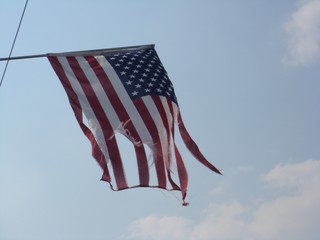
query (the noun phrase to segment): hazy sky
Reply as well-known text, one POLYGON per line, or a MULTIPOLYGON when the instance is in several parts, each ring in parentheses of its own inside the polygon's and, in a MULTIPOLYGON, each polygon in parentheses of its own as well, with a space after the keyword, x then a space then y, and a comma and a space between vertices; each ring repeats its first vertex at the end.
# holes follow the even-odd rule
MULTIPOLYGON (((80 0, 30 0, 13 55, 23 55, 117 47, 154 43, 159 56, 174 86, 186 127, 206 157, 224 173, 223 177, 211 172, 196 161, 178 140, 189 174, 188 207, 181 207, 180 194, 156 189, 137 189, 113 192, 107 183, 100 181, 102 171, 91 156, 91 146, 78 125, 61 84, 46 58, 11 61, 0 92, 0 240, 81 240, 90 239, 141 240, 145 239, 200 240, 284 240, 317 240, 320 234, 320 108, 320 0, 265 1, 165 0, 160 1, 126 0, 121 1, 99 0, 88 1, 80 0)), ((0 58, 8 55, 25 1, 16 0, 0 2, 0 58)), ((123 159, 132 159, 131 144, 119 137, 123 159)), ((0 70, 2 74, 5 63, 1 61, 0 70)))

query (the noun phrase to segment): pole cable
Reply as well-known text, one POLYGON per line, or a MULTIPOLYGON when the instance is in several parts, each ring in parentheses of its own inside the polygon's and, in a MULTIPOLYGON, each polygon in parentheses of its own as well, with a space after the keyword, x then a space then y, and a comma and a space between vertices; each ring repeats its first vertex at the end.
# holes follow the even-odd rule
POLYGON ((30 0, 26 0, 26 2, 22 13, 18 27, 14 38, 13 43, 11 47, 11 48, 8 59, 5 66, 2 76, 0 83, 0 87, 1 87, 5 76, 6 72, 10 59, 11 55, 13 51, 16 40, 21 26, 24 15, 28 4, 28 1, 30 0))

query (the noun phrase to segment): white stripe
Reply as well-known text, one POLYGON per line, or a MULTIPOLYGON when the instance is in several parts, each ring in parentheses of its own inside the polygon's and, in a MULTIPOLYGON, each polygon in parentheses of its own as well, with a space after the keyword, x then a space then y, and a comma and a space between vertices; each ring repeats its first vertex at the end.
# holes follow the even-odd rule
POLYGON ((164 97, 160 97, 162 103, 164 108, 167 115, 169 126, 170 128, 177 121, 178 111, 179 113, 179 108, 175 102, 170 101, 170 105, 172 106, 173 112, 173 116, 171 113, 170 108, 168 104, 167 99, 164 97))
POLYGON ((120 99, 120 100, 127 112, 142 141, 147 144, 152 142, 152 139, 150 134, 143 121, 140 116, 140 115, 123 85, 122 84, 117 74, 113 68, 104 56, 97 56, 96 58, 99 63, 105 71, 108 76, 111 83, 116 92, 120 99))
MULTIPOLYGON (((174 126, 174 125, 177 120, 177 116, 179 109, 176 103, 175 103, 171 101, 168 103, 167 99, 163 97, 160 97, 161 101, 165 109, 167 116, 170 129, 171 130, 172 130, 171 127, 174 126), (169 104, 172 106, 173 112, 174 113, 171 113, 169 104)), ((174 149, 175 141, 176 140, 172 137, 175 136, 175 132, 171 132, 170 141, 170 143, 171 149, 170 149, 175 157, 170 158, 172 159, 171 166, 172 166, 171 170, 176 171, 178 171, 178 167, 179 167, 177 162, 175 153, 174 149)), ((180 181, 180 177, 177 176, 179 175, 175 175, 176 179, 180 181)), ((176 150, 179 152, 178 147, 176 150)))
MULTIPOLYGON (((165 111, 168 122, 169 130, 170 134, 169 143, 169 150, 171 154, 173 151, 173 144, 172 144, 174 141, 173 136, 172 127, 174 123, 174 117, 171 113, 170 108, 169 109, 167 98, 160 96, 160 99, 165 111)), ((171 157, 171 164, 170 168, 172 166, 172 162, 174 159, 175 158, 171 157)), ((172 154, 171 155, 172 157, 172 154)))
POLYGON ((95 73, 85 58, 81 57, 76 57, 76 58, 84 72, 92 87, 103 109, 105 114, 111 125, 114 131, 115 130, 119 128, 121 123, 116 112, 115 111, 108 97, 105 92, 103 87, 100 82, 95 73))
POLYGON ((163 106, 168 120, 169 130, 171 131, 172 124, 174 124, 174 116, 171 114, 170 109, 168 105, 167 98, 160 96, 160 99, 163 106))
POLYGON ((177 121, 178 118, 178 114, 180 110, 179 109, 178 105, 173 102, 171 102, 173 108, 174 118, 174 122, 177 121))
POLYGON ((86 96, 81 87, 81 86, 73 72, 66 58, 64 57, 57 57, 58 60, 62 66, 65 73, 69 81, 74 92, 76 93, 80 103, 82 111, 88 120, 91 121, 91 125, 96 127, 92 128, 91 126, 91 129, 93 130, 93 134, 95 137, 96 141, 104 155, 106 160, 110 159, 107 146, 106 146, 101 127, 90 105, 86 96))
POLYGON ((146 106, 149 112, 151 117, 152 117, 155 124, 156 125, 162 148, 162 152, 165 163, 166 169, 168 169, 170 168, 168 156, 168 151, 170 150, 168 144, 167 137, 167 133, 165 128, 160 114, 151 96, 143 96, 142 99, 146 106))

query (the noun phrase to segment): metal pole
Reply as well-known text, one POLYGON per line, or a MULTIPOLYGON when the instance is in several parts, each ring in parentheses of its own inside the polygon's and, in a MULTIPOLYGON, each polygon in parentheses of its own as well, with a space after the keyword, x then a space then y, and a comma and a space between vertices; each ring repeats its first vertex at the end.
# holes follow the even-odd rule
POLYGON ((34 55, 22 56, 12 57, 4 58, 0 58, 0 61, 8 61, 13 60, 26 59, 35 58, 46 57, 46 54, 40 54, 38 55, 34 55))
POLYGON ((136 49, 136 50, 141 49, 153 48, 156 45, 152 44, 148 44, 150 45, 131 46, 115 48, 100 49, 92 50, 76 51, 70 52, 52 53, 44 54, 32 55, 20 56, 4 58, 0 58, 0 62, 1 61, 18 60, 23 59, 37 58, 46 57, 52 55, 64 56, 68 55, 73 56, 87 55, 91 55, 107 53, 120 51, 124 51, 136 49))

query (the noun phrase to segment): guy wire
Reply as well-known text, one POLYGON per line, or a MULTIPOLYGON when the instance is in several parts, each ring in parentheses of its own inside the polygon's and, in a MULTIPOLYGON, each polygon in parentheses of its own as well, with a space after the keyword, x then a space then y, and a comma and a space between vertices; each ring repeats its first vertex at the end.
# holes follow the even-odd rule
POLYGON ((27 5, 29 0, 26 0, 26 2, 22 13, 18 27, 14 38, 13 44, 12 44, 8 59, 5 66, 2 76, 0 83, 0 87, 1 87, 5 76, 6 72, 10 59, 11 55, 13 51, 14 46, 19 32, 20 28, 25 12, 27 5))

